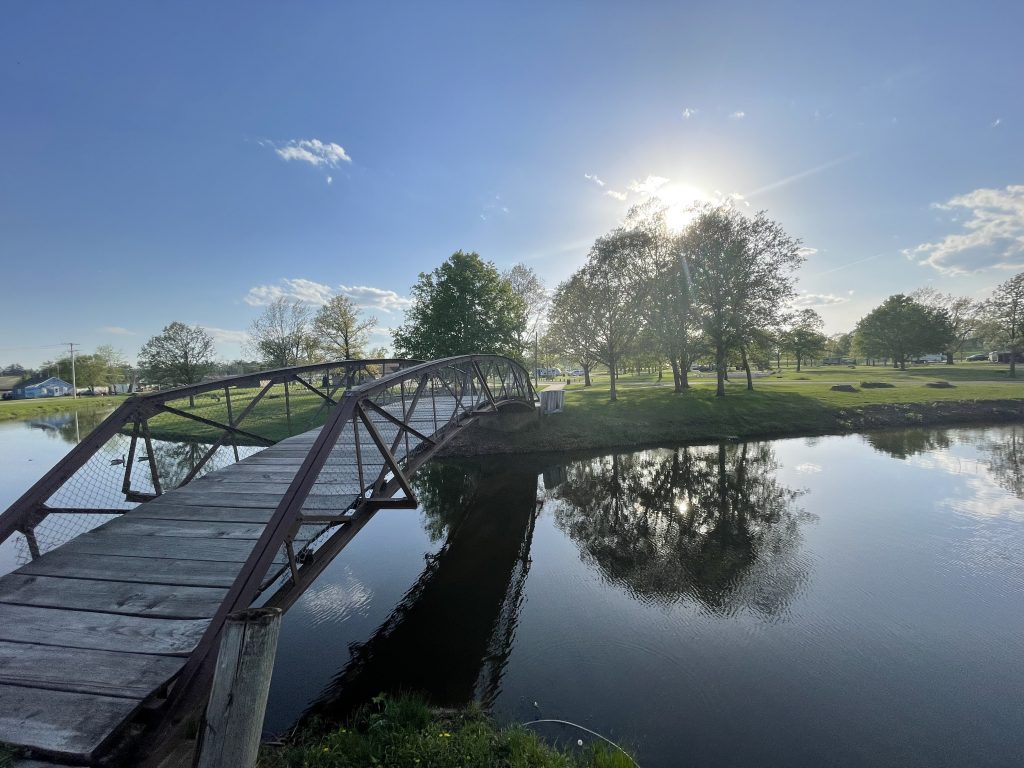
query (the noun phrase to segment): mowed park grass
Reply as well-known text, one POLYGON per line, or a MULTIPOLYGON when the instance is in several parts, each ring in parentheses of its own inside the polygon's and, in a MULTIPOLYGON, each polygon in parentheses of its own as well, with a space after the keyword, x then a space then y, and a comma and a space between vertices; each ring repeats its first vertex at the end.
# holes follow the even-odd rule
MULTIPOLYGON (((657 374, 625 375, 618 379, 618 400, 610 402, 607 374, 592 376, 593 386, 584 388, 582 378, 570 377, 572 383, 566 387, 566 411, 543 421, 541 442, 545 450, 558 446, 568 448, 639 444, 663 441, 695 441, 727 438, 834 432, 843 416, 869 406, 935 403, 941 401, 999 401, 1024 399, 1024 365, 1017 380, 1009 378, 1008 366, 988 363, 916 366, 905 371, 879 366, 815 367, 796 372, 794 367, 754 378, 754 391, 747 391, 745 373, 731 370, 725 398, 715 397, 715 374, 690 374, 690 390, 675 395, 668 369, 659 383, 657 374), (893 385, 885 388, 862 388, 862 382, 880 382, 893 385), (853 385, 855 392, 833 391, 835 384, 853 385), (928 383, 949 382, 950 388, 932 388, 928 383)), ((526 434, 514 437, 516 444, 528 439, 526 434)))

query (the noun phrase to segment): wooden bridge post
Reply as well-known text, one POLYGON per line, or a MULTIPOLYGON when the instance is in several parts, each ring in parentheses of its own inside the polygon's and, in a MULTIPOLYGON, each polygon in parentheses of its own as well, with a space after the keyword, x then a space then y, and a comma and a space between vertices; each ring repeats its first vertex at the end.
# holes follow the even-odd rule
POLYGON ((199 743, 198 768, 252 768, 256 762, 277 646, 282 614, 279 608, 257 608, 245 610, 229 615, 225 624, 208 706, 199 743))

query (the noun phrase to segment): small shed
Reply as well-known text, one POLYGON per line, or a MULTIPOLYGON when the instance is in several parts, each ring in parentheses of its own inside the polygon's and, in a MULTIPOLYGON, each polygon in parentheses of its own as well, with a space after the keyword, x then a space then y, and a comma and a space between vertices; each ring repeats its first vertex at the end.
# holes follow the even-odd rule
POLYGON ((13 391, 23 377, 19 375, 0 375, 0 396, 13 391))
POLYGON ((12 390, 13 399, 30 399, 34 398, 63 396, 73 394, 73 388, 71 384, 57 377, 38 376, 18 383, 12 390))

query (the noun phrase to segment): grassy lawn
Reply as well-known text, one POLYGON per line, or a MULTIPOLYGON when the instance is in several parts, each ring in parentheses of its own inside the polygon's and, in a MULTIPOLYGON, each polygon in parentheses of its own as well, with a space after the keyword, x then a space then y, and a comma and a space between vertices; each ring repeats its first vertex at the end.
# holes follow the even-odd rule
POLYGON ((592 387, 586 388, 576 378, 566 389, 566 412, 544 419, 541 429, 503 437, 512 451, 569 449, 712 440, 721 438, 830 433, 855 428, 862 416, 900 409, 948 411, 964 401, 977 410, 975 401, 1024 400, 1024 378, 1009 379, 1007 365, 975 364, 922 366, 902 371, 872 366, 811 368, 798 373, 790 369, 754 379, 754 392, 747 391, 743 371, 731 372, 725 398, 716 398, 714 374, 692 374, 690 391, 674 394, 669 371, 660 383, 654 374, 622 376, 618 383, 618 401, 610 403, 607 375, 594 376, 592 387), (862 382, 881 382, 893 385, 885 388, 862 388, 862 382), (855 392, 832 391, 834 384, 851 384, 855 392), (947 389, 931 388, 927 384, 944 381, 953 385, 947 389))
POLYGON ((122 403, 127 396, 112 396, 80 397, 76 399, 69 397, 45 398, 0 401, 0 421, 29 419, 38 416, 66 411, 77 410, 81 411, 90 410, 113 409, 122 403))
POLYGON ((285 747, 264 748, 257 768, 363 768, 367 766, 386 766, 396 768, 633 768, 634 762, 626 754, 600 742, 590 747, 561 749, 547 745, 522 725, 499 729, 476 709, 439 713, 428 708, 422 701, 412 697, 385 698, 377 697, 372 704, 358 711, 344 727, 323 728, 314 726, 285 747))

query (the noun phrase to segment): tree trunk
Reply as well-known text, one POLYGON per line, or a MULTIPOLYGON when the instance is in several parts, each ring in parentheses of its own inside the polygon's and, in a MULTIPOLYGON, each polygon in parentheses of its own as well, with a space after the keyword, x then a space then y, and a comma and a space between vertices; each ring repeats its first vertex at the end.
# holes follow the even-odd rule
POLYGON ((945 353, 946 357, 946 365, 954 365, 954 355, 952 351, 948 351, 945 353))
POLYGON ((671 358, 670 363, 673 375, 674 393, 679 394, 681 391, 680 366, 679 361, 675 358, 671 358))
POLYGON ((798 353, 796 356, 796 372, 800 372, 801 368, 802 356, 798 353))
POLYGON ((613 356, 609 356, 610 390, 610 401, 615 401, 617 398, 616 386, 617 372, 616 361, 613 356))
POLYGON ((716 368, 717 380, 716 397, 725 397, 725 380, 726 376, 725 365, 725 350, 723 345, 719 343, 716 346, 716 368))
POLYGON ((584 386, 589 388, 591 385, 591 366, 588 364, 583 364, 584 378, 585 381, 584 386))
POLYGON ((747 387, 748 391, 753 391, 752 375, 749 362, 747 356, 745 344, 741 348, 741 360, 746 373, 747 387))

